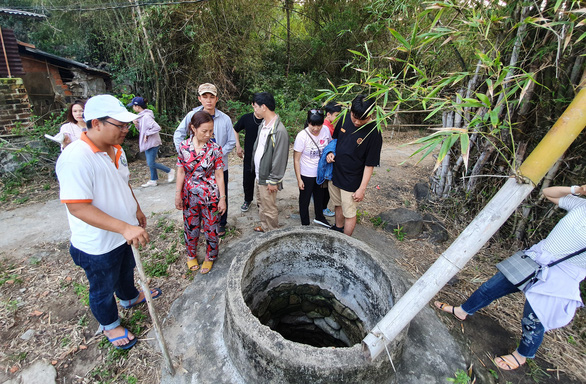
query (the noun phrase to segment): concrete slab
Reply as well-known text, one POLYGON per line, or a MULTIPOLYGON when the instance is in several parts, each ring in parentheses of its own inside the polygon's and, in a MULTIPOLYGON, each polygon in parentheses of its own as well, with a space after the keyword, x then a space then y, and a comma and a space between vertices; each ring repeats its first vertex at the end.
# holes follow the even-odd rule
MULTIPOLYGON (((222 336, 224 316, 226 277, 233 257, 237 249, 248 249, 258 235, 250 232, 249 228, 238 228, 245 234, 240 238, 222 246, 220 257, 210 274, 204 276, 197 274, 193 283, 173 305, 168 316, 164 321, 164 334, 173 360, 178 366, 176 375, 172 378, 163 368, 162 383, 166 384, 209 383, 244 383, 243 379, 230 360, 222 336)), ((466 369, 466 360, 460 348, 436 314, 431 308, 426 308, 412 321, 401 359, 393 362, 398 371, 391 383, 445 383, 447 378, 453 376, 457 369, 466 369)), ((390 241, 381 233, 358 226, 354 237, 364 241, 371 247, 388 256, 391 263, 398 256, 398 252, 390 241)), ((285 220, 286 225, 298 225, 297 220, 285 220)), ((378 358, 388 358, 385 354, 378 358)))

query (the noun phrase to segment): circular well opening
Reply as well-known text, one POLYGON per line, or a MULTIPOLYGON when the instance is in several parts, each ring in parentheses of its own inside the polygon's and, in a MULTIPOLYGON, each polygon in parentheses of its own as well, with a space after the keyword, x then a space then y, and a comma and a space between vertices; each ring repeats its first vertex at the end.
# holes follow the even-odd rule
MULTIPOLYGON (((360 342, 388 311, 405 290, 403 282, 394 273, 385 257, 358 240, 331 231, 312 228, 294 228, 270 232, 242 244, 243 253, 235 256, 227 280, 224 338, 231 360, 248 382, 280 382, 303 383, 307 382, 374 383, 386 382, 393 372, 388 359, 367 360, 362 353, 360 342)), ((394 360, 400 356, 407 329, 388 348, 394 360)))

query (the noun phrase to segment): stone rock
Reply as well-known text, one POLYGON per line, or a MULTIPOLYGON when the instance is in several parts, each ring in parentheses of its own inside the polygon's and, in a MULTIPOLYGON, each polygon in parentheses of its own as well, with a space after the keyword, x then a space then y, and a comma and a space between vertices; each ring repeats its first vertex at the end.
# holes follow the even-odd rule
POLYGON ((329 307, 325 307, 321 306, 323 307, 317 307, 314 311, 320 314, 325 317, 330 316, 331 314, 331 310, 329 307))
POLYGON ((332 301, 331 302, 335 311, 340 314, 343 312, 346 307, 336 299, 332 299, 332 301))
POLYGON ((422 182, 420 183, 416 183, 414 187, 414 195, 416 200, 419 201, 427 200, 427 199, 429 195, 429 185, 426 183, 422 182))
POLYGON ((337 331, 338 330, 342 327, 330 316, 326 317, 323 320, 327 322, 328 326, 337 331))
POLYGON ((318 295, 319 296, 306 296, 306 300, 321 307, 330 307, 332 306, 329 300, 323 297, 318 295))
POLYGON ((352 321, 357 320, 358 318, 356 314, 350 309, 346 307, 342 313, 342 316, 352 321))
POLYGON ((316 305, 308 301, 304 300, 301 304, 301 308, 303 312, 307 313, 312 311, 316 309, 317 307, 316 305))
POLYGON ((28 330, 20 336, 21 339, 27 341, 31 339, 34 335, 35 332, 34 329, 30 329, 28 330))
POLYGON ((346 334, 343 330, 340 330, 338 339, 344 343, 349 347, 353 345, 346 334))
POLYGON ((310 324, 314 322, 308 318, 308 317, 304 315, 300 316, 296 316, 286 315, 287 316, 283 316, 280 320, 281 323, 288 324, 297 325, 306 324, 310 324))
POLYGON ((289 304, 291 305, 300 304, 301 302, 301 300, 299 296, 292 294, 289 298, 289 304))
POLYGON ((296 293, 300 294, 311 295, 316 295, 320 292, 320 287, 316 285, 304 284, 297 286, 296 291, 296 293))
POLYGON ((444 225, 436 218, 432 215, 427 213, 423 217, 423 221, 429 232, 429 240, 435 243, 442 243, 448 240, 449 236, 447 231, 444 225))
POLYGON ((325 319, 319 318, 314 320, 314 324, 327 334, 331 336, 336 339, 339 339, 339 332, 329 326, 325 319))
POLYGON ((279 297, 272 299, 268 307, 270 312, 274 313, 287 307, 289 303, 289 302, 288 298, 282 297, 279 297))
POLYGON ((409 237, 415 237, 421 234, 423 230, 423 221, 422 217, 418 212, 403 208, 397 208, 381 213, 379 216, 386 225, 384 227, 385 231, 392 232, 398 228, 402 228, 402 232, 409 237))
POLYGON ((311 319, 323 318, 324 316, 320 313, 316 311, 312 311, 307 313, 307 317, 309 317, 311 319))
POLYGON ((274 291, 278 292, 291 291, 292 291, 295 286, 295 284, 291 283, 283 283, 285 284, 281 284, 275 288, 274 287, 274 291))
POLYGON ((28 384, 52 384, 56 383, 56 379, 57 373, 55 368, 51 364, 40 361, 37 361, 29 367, 22 371, 21 376, 21 382, 28 384))

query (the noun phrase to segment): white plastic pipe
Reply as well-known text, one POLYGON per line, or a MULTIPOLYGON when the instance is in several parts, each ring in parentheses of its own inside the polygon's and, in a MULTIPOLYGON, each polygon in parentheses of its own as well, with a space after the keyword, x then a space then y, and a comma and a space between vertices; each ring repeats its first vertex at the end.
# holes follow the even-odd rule
POLYGON ((464 266, 496 232, 534 188, 533 184, 526 184, 518 183, 514 178, 510 178, 501 189, 460 235, 450 246, 392 308, 390 312, 378 323, 362 341, 363 349, 367 358, 374 359, 385 349, 386 344, 393 340, 417 314, 455 274, 459 272, 464 266))

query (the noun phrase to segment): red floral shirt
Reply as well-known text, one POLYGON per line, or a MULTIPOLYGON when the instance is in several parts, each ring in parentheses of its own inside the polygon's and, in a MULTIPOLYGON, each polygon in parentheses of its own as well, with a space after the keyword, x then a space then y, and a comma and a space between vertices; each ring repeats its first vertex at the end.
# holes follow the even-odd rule
POLYGON ((222 150, 220 146, 211 140, 207 142, 199 152, 196 152, 191 138, 180 143, 177 165, 183 167, 185 172, 185 177, 182 196, 186 206, 193 206, 197 204, 207 205, 219 201, 220 193, 215 178, 215 171, 224 167, 222 150))

